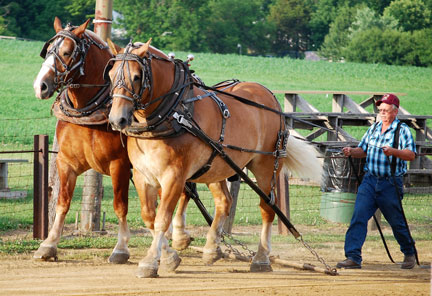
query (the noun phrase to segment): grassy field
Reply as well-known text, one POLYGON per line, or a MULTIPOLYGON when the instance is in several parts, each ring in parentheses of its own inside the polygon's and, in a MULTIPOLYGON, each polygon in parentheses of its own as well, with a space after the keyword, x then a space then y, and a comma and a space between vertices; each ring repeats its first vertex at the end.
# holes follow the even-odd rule
MULTIPOLYGON (((420 115, 432 115, 432 109, 432 68, 426 68, 347 63, 331 63, 323 61, 315 62, 285 58, 274 58, 211 54, 203 53, 195 53, 195 59, 190 65, 207 85, 211 85, 226 79, 236 78, 245 81, 253 81, 261 83, 272 90, 318 90, 341 91, 377 91, 407 93, 401 98, 403 107, 413 114, 420 115)), ((44 42, 35 42, 8 40, 0 40, 0 100, 1 104, 0 115, 1 119, 8 119, 49 118, 52 100, 41 101, 36 99, 34 95, 32 84, 43 62, 39 55, 44 42)), ((320 111, 331 112, 331 97, 326 98, 322 95, 305 95, 304 97, 320 111)), ((35 135, 38 131, 38 126, 22 124, 15 124, 6 129, 0 127, 3 134, 9 134, 23 132, 35 135)), ((182 52, 176 52, 176 58, 185 59, 188 53, 182 52)), ((353 99, 359 102, 366 98, 353 95, 353 99)), ((282 94, 278 97, 282 101, 282 94)), ((5 125, 3 120, 0 125, 5 125)))
MULTIPOLYGON (((401 99, 401 105, 411 113, 417 115, 432 115, 432 68, 424 68, 346 63, 314 62, 284 58, 272 58, 196 53, 191 66, 207 85, 211 85, 223 80, 235 78, 245 81, 253 81, 261 83, 272 90, 309 90, 394 92, 407 93, 401 99)), ((49 113, 53 99, 42 101, 35 98, 32 85, 43 61, 38 55, 44 42, 0 40, 0 150, 15 150, 32 144, 34 134, 49 134, 52 140, 55 126, 55 118, 49 113)), ((12 176, 20 167, 25 173, 29 197, 21 201, 8 201, 0 200, 0 234, 11 229, 30 229, 32 224, 32 202, 31 189, 32 183, 31 166, 11 165, 12 176)), ((321 194, 318 187, 300 188, 290 187, 292 199, 292 219, 294 224, 311 225, 330 228, 333 224, 329 223, 319 216, 319 206, 321 194)), ((425 240, 432 240, 430 229, 432 212, 430 205, 430 197, 416 197, 407 201, 407 218, 416 224, 416 239, 425 240)), ((236 218, 236 225, 243 225, 260 222, 258 207, 258 197, 244 189, 240 195, 236 218)), ((139 228, 143 226, 139 213, 139 202, 134 189, 131 189, 129 222, 132 228, 139 228)), ((112 208, 112 195, 109 178, 104 178, 105 196, 102 210, 107 212, 107 223, 113 223, 117 221, 112 208)), ((322 112, 331 112, 331 97, 320 95, 303 95, 307 100, 322 112)), ((0 236, 0 251, 8 252, 12 248, 19 250, 33 250, 38 244, 27 240, 16 244, 3 243, 0 236)), ((75 213, 80 210, 81 188, 78 187, 66 223, 74 223, 75 213)), ((188 212, 188 224, 203 225, 203 220, 196 208, 191 206, 188 212)), ((343 240, 343 236, 330 234, 313 239, 318 241, 335 240, 343 240)), ((203 189, 201 196, 212 213, 212 202, 203 189)), ((100 239, 93 245, 112 245, 114 239, 100 239)), ((76 246, 88 247, 88 239, 84 239, 77 241, 76 246)), ((188 53, 176 52, 176 58, 185 59, 188 53)), ((363 101, 365 96, 352 96, 358 102, 363 101)), ((10 184, 14 186, 19 182, 12 179, 10 184)), ((282 94, 277 97, 283 102, 282 94)), ((380 239, 377 235, 370 239, 380 239)), ((23 157, 31 159, 31 155, 23 157)))

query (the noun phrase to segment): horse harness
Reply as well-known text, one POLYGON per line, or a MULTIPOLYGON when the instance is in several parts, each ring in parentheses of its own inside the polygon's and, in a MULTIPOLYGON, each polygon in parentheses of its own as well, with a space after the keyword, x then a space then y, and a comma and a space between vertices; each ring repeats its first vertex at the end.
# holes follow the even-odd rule
POLYGON ((86 56, 91 45, 94 45, 102 50, 106 50, 110 48, 106 45, 94 40, 91 36, 84 32, 85 38, 80 38, 72 32, 76 27, 68 24, 65 29, 60 31, 54 36, 46 42, 40 54, 40 56, 46 60, 52 55, 55 60, 59 61, 64 69, 61 73, 54 62, 54 66, 44 63, 55 73, 54 84, 56 89, 60 88, 59 94, 53 104, 52 111, 58 119, 76 124, 85 125, 93 125, 104 124, 108 122, 108 116, 113 101, 109 95, 109 83, 101 84, 86 84, 72 83, 79 77, 85 75, 84 69, 86 56), (68 89, 76 89, 83 87, 99 87, 101 88, 85 107, 80 109, 74 108, 68 95, 68 89), (59 54, 59 47, 64 39, 69 38, 74 44, 74 49, 71 55, 71 61, 68 65, 59 54), (73 71, 79 69, 79 71, 74 72, 71 77, 67 78, 73 71), (51 44, 54 45, 48 50, 51 44))
MULTIPOLYGON (((106 78, 115 61, 122 61, 114 74, 111 92, 113 98, 118 97, 133 103, 135 111, 145 110, 154 103, 164 100, 164 104, 159 104, 153 112, 146 118, 146 122, 138 122, 134 119, 130 126, 125 128, 122 132, 129 136, 146 139, 158 139, 179 136, 186 131, 199 138, 212 147, 213 151, 206 164, 193 174, 189 181, 194 180, 205 174, 211 167, 212 162, 218 154, 226 160, 225 148, 252 153, 256 153, 275 156, 275 161, 270 202, 274 204, 275 200, 274 190, 276 182, 276 173, 278 169, 279 159, 287 156, 286 149, 289 133, 281 119, 281 126, 276 143, 275 151, 270 152, 250 149, 224 144, 226 121, 232 116, 227 106, 217 95, 218 91, 236 99, 235 95, 223 91, 241 82, 237 80, 230 80, 224 81, 210 88, 206 86, 192 73, 187 63, 177 59, 173 61, 153 54, 148 51, 146 56, 142 58, 129 52, 136 47, 130 42, 123 52, 111 59, 103 73, 106 78), (209 98, 215 102, 221 112, 222 124, 219 139, 215 140, 206 135, 193 118, 194 110, 194 102, 209 98), (143 93, 147 88, 152 99, 153 85, 151 63, 152 58, 174 63, 175 71, 174 82, 169 92, 144 104, 140 102, 143 93), (135 61, 140 65, 142 74, 141 81, 141 88, 136 91, 126 86, 124 68, 128 73, 130 84, 133 89, 128 61, 135 61), (196 86, 205 93, 201 95, 193 96, 193 86, 196 86), (115 88, 126 89, 127 95, 113 93, 115 88)), ((264 106, 257 103, 258 107, 264 106)))

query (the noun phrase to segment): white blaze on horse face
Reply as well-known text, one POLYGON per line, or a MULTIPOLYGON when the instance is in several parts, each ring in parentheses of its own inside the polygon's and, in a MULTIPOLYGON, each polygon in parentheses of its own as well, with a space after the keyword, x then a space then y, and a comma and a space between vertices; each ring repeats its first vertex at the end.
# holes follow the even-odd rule
MULTIPOLYGON (((55 73, 54 72, 52 81, 45 81, 47 76, 48 75, 50 70, 54 69, 54 65, 55 61, 54 55, 50 55, 43 63, 39 72, 35 80, 33 85, 35 93, 35 96, 40 99, 46 99, 45 93, 41 93, 45 90, 44 86, 45 88, 49 83, 53 88, 54 81, 54 77, 55 73)), ((55 45, 60 42, 60 40, 55 40, 53 46, 57 46, 55 45)), ((59 46, 59 48, 63 45, 63 41, 62 40, 59 46)))

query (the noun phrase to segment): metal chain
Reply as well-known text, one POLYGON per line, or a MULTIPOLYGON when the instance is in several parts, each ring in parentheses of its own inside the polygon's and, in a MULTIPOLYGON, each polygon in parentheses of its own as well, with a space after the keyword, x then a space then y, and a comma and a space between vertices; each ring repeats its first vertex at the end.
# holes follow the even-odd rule
POLYGON ((307 249, 315 256, 318 261, 324 265, 327 271, 332 274, 337 274, 337 272, 336 268, 332 268, 331 266, 327 264, 323 258, 319 256, 317 252, 307 243, 304 241, 302 236, 300 236, 297 240, 301 242, 304 246, 307 249))
MULTIPOLYGON (((249 258, 251 261, 253 256, 255 256, 256 252, 249 249, 246 244, 236 239, 230 234, 223 230, 221 235, 222 241, 221 241, 227 248, 225 252, 244 257, 249 258), (237 244, 240 245, 243 249, 249 253, 249 255, 245 254, 245 253, 238 250, 225 240, 225 237, 229 238, 237 244)), ((302 236, 296 240, 301 242, 305 248, 309 250, 315 257, 318 261, 324 265, 329 274, 337 274, 336 268, 332 268, 309 244, 304 241, 302 236)))
POLYGON ((249 258, 251 261, 253 256, 257 253, 253 251, 248 248, 247 245, 239 240, 235 239, 232 235, 228 233, 223 230, 221 235, 222 241, 221 241, 227 248, 227 253, 231 253, 248 258, 249 258), (225 237, 229 238, 237 244, 241 246, 243 249, 249 253, 249 255, 247 255, 243 252, 241 252, 237 249, 235 248, 229 243, 225 240, 225 237))

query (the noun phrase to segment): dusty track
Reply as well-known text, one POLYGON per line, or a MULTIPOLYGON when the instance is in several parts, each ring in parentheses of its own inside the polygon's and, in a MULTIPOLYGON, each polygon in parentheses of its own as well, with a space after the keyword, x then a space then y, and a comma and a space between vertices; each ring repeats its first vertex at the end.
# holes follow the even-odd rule
MULTIPOLYGON (((14 256, 1 255, 0 260, 0 295, 174 295, 178 296, 195 295, 315 295, 430 295, 431 270, 417 267, 412 270, 401 270, 398 265, 390 263, 379 242, 366 242, 364 249, 364 262, 362 270, 340 270, 338 276, 333 276, 274 265, 272 273, 249 273, 248 263, 224 259, 219 261, 212 266, 203 266, 199 253, 193 250, 181 251, 182 262, 175 273, 159 273, 159 278, 149 279, 139 279, 134 276, 139 260, 145 255, 145 250, 131 249, 132 256, 128 265, 111 265, 105 262, 110 250, 59 250, 59 262, 47 262, 33 261, 30 254, 14 256)), ((309 262, 320 266, 300 244, 275 244, 273 253, 278 254, 283 258, 295 262, 309 262)), ((319 246, 317 250, 332 266, 342 258, 343 243, 326 243, 319 246)), ((432 262, 432 250, 430 242, 418 242, 417 247, 423 263, 432 262)), ((390 244, 396 260, 402 260, 396 244, 390 244)))

